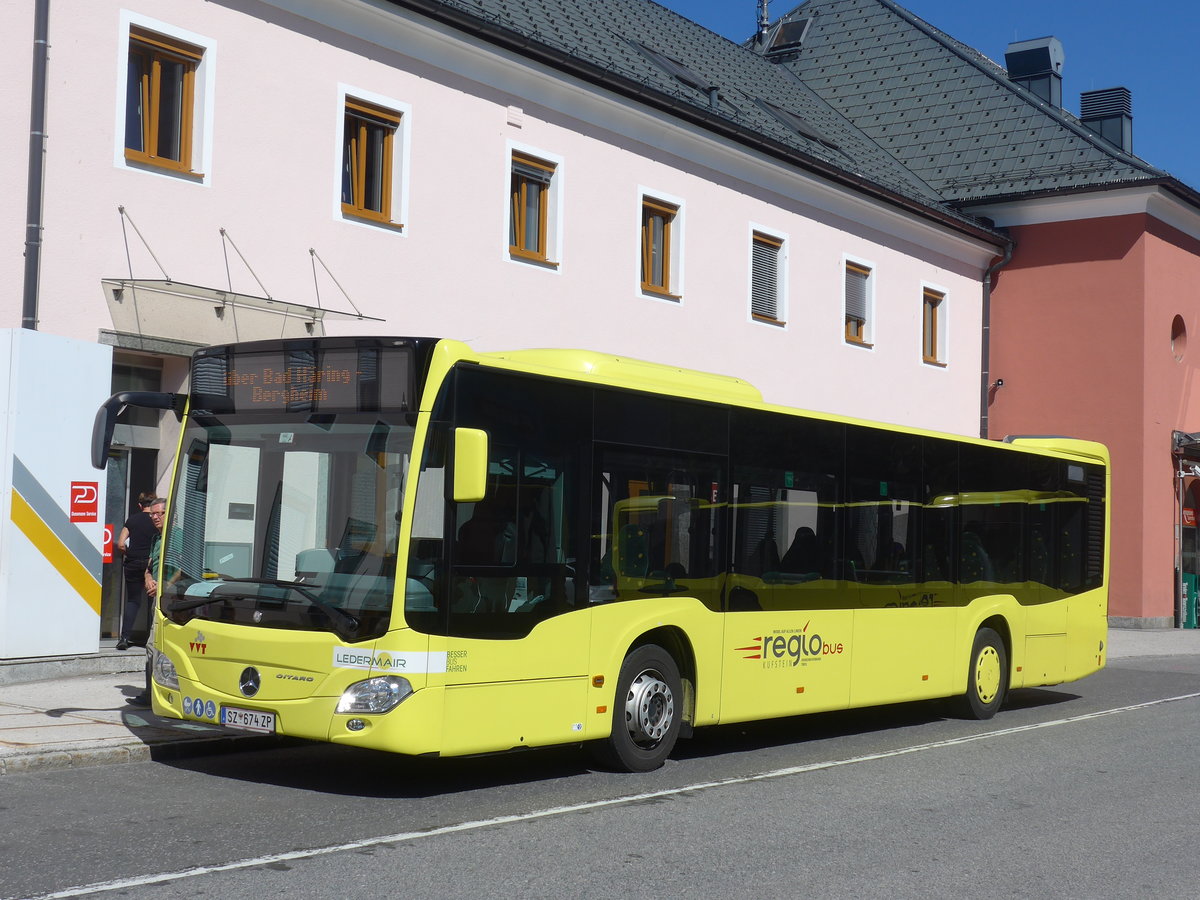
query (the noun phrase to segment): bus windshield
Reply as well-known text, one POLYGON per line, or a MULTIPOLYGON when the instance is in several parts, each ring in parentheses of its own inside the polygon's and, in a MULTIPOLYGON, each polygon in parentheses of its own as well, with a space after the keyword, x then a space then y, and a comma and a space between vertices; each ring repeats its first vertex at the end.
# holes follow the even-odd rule
POLYGON ((197 618, 268 628, 334 632, 347 641, 367 640, 385 633, 389 626, 396 565, 400 512, 414 433, 402 413, 344 413, 287 419, 279 415, 214 415, 201 413, 192 417, 184 434, 169 523, 164 528, 162 612, 178 624, 197 618))

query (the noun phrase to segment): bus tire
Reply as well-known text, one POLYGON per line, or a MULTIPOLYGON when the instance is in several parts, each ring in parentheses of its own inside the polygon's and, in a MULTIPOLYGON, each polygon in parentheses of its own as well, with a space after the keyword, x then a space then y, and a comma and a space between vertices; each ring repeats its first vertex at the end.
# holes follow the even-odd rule
POLYGON ((682 685, 678 667, 671 655, 659 645, 647 644, 632 650, 622 664, 614 701, 612 731, 609 739, 594 743, 591 748, 598 761, 606 767, 625 772, 647 772, 660 768, 672 751, 680 732, 682 717, 682 685))
POLYGON ((1001 707, 1007 694, 1009 679, 1007 652, 1003 640, 996 631, 988 627, 982 627, 976 634, 969 660, 967 691, 959 704, 963 717, 981 720, 991 719, 1001 707))

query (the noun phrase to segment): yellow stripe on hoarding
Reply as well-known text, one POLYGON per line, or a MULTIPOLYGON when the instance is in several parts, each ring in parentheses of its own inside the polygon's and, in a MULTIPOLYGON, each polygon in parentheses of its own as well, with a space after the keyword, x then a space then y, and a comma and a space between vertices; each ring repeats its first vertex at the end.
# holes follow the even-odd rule
POLYGON ((13 489, 11 519, 52 566, 96 613, 100 615, 101 587, 97 578, 80 563, 63 542, 45 523, 17 491, 13 489))

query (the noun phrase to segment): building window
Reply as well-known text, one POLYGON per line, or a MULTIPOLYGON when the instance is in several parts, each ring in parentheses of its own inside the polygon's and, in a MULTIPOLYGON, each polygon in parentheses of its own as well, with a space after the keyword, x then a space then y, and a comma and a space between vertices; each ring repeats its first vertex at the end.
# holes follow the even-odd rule
POLYGON ((676 219, 679 211, 679 206, 643 196, 641 218, 641 286, 643 291, 679 299, 672 270, 676 251, 673 243, 676 219))
POLYGON ((1181 315, 1176 315, 1173 319, 1171 326, 1171 346, 1172 354, 1176 362, 1182 362, 1186 354, 1187 346, 1187 328, 1184 320, 1181 315))
POLYGON ((401 113, 348 96, 345 100, 341 199, 344 214, 393 225, 392 214, 393 169, 395 136, 401 121, 401 113))
POLYGON ((777 325, 783 324, 783 240, 754 230, 752 236, 751 259, 751 313, 754 320, 777 325))
POLYGON ((196 70, 203 56, 203 49, 187 43, 134 26, 130 30, 127 72, 125 119, 125 157, 127 161, 143 163, 179 172, 192 172, 192 155, 196 70))
POLYGON ((870 347, 871 269, 863 264, 847 261, 845 267, 845 338, 847 342, 870 347))
POLYGON ((923 321, 922 354, 924 362, 936 365, 944 365, 944 328, 943 317, 945 294, 926 287, 923 292, 923 321))
POLYGON ((555 164, 522 153, 514 152, 511 160, 509 249, 512 256, 539 262, 549 262, 549 253, 551 205, 551 186, 556 170, 555 164))

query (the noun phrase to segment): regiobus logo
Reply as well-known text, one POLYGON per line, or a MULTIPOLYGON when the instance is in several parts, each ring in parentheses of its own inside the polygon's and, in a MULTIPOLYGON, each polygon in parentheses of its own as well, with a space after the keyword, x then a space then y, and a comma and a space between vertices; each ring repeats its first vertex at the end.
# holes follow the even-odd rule
POLYGON ((797 666, 826 657, 839 655, 845 652, 844 642, 825 641, 818 632, 809 633, 810 620, 803 629, 779 630, 754 639, 751 645, 735 648, 737 652, 746 652, 745 659, 762 661, 763 668, 784 668, 797 666))

